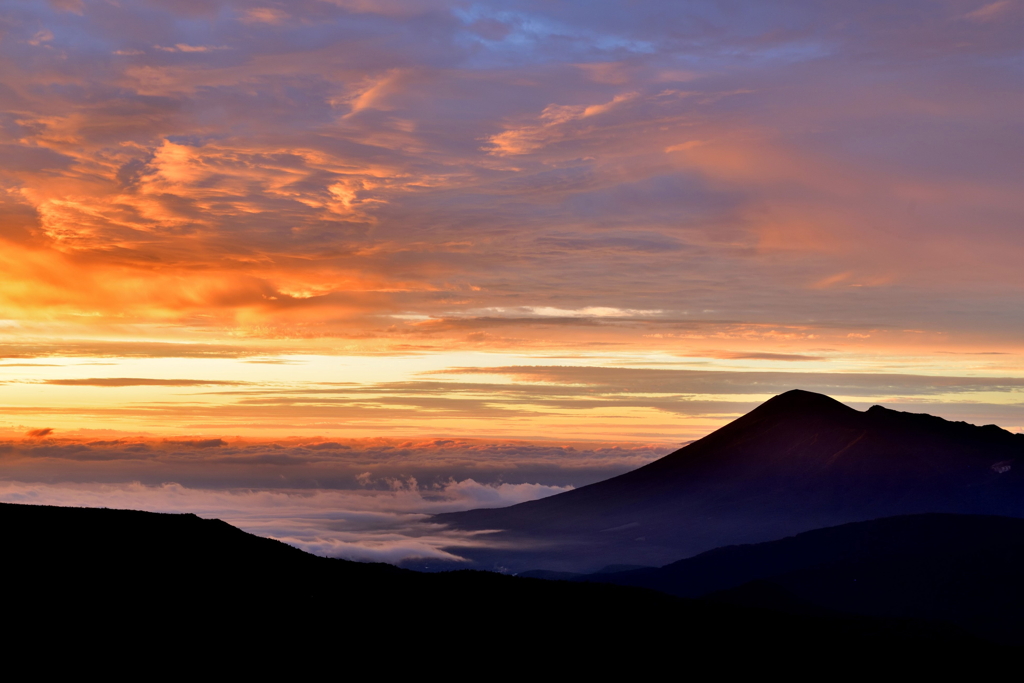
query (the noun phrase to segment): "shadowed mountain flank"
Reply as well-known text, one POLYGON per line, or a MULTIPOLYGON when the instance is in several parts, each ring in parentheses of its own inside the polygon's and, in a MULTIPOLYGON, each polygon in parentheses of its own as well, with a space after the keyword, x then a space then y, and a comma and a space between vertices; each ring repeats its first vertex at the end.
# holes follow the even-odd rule
POLYGON ((593 571, 610 563, 660 565, 723 545, 767 541, 815 528, 894 515, 936 512, 1024 516, 1024 482, 1018 461, 1024 454, 1024 435, 1013 434, 993 425, 980 427, 921 414, 904 413, 877 406, 861 412, 823 395, 798 390, 779 395, 719 430, 651 464, 615 478, 547 498, 500 509, 476 510, 434 516, 433 520, 463 529, 500 530, 490 536, 504 545, 502 549, 454 549, 486 566, 493 562, 517 570, 593 571))
POLYGON ((661 567, 567 577, 574 581, 589 581, 650 588, 681 597, 703 597, 751 606, 767 606, 802 613, 830 610, 868 615, 945 621, 975 632, 978 636, 1024 645, 1024 585, 1020 580, 1020 568, 1024 563, 1024 519, 970 515, 926 514, 887 518, 810 531, 773 542, 723 547, 661 567))

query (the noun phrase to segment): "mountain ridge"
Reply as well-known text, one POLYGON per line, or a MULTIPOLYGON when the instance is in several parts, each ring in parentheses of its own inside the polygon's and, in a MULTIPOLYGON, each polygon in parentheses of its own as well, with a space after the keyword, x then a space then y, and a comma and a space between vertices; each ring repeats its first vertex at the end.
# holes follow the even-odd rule
POLYGON ((1024 480, 1016 464, 1024 454, 1024 435, 1011 433, 992 425, 980 427, 924 414, 907 413, 878 406, 860 412, 822 394, 795 390, 776 396, 724 427, 654 462, 620 476, 550 497, 508 507, 436 515, 432 520, 460 529, 499 530, 493 537, 519 550, 451 548, 482 563, 497 562, 521 570, 581 571, 621 563, 660 565, 723 545, 771 540, 809 529, 893 515, 930 512, 1024 516, 1024 480))

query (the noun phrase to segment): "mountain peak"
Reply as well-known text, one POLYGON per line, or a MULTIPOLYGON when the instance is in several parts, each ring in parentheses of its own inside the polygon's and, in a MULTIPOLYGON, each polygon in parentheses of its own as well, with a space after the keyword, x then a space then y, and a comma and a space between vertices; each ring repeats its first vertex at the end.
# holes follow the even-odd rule
POLYGON ((829 406, 841 406, 846 407, 842 403, 826 395, 799 389, 793 389, 777 395, 765 402, 765 406, 771 405, 792 407, 829 406))
POLYGON ((766 540, 822 526, 902 514, 940 512, 1024 516, 1024 435, 1014 435, 997 427, 981 427, 928 415, 878 408, 861 412, 829 397, 802 389, 781 393, 745 415, 681 449, 631 472, 554 496, 506 508, 447 513, 433 519, 464 529, 500 529, 516 542, 552 550, 510 550, 464 551, 490 564, 522 561, 522 567, 570 571, 612 564, 657 564, 718 546, 766 540))
POLYGON ((751 412, 747 416, 762 419, 770 416, 787 417, 806 417, 810 415, 847 415, 859 412, 828 396, 799 389, 794 389, 775 396, 751 412))

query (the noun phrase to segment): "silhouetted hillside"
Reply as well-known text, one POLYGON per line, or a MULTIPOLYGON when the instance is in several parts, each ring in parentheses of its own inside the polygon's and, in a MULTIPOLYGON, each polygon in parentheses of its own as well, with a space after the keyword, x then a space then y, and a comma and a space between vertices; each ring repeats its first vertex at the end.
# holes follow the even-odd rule
POLYGON ((984 516, 926 514, 882 519, 811 531, 777 541, 719 548, 663 567, 569 577, 576 581, 591 581, 650 588, 681 597, 708 597, 737 604, 765 606, 805 613, 831 610, 869 615, 925 619, 956 624, 988 638, 1024 644, 1024 585, 1019 574, 1024 563, 1024 519, 984 516))
POLYGON ((926 415, 899 412, 876 406, 862 413, 823 395, 793 390, 776 397, 715 432, 655 462, 624 475, 547 498, 509 507, 437 515, 432 519, 462 529, 499 529, 504 533, 489 536, 506 544, 502 549, 457 549, 486 567, 497 562, 514 570, 592 571, 611 563, 659 565, 722 545, 764 541, 819 527, 901 514, 940 512, 1024 516, 1024 467, 1016 465, 1024 452, 1024 435, 1010 433, 995 426, 979 427, 926 415))
POLYGON ((633 666, 637 651, 645 651, 644 664, 724 656, 742 645, 757 667, 798 641, 821 652, 924 653, 951 649, 989 656, 998 651, 957 631, 899 620, 790 615, 732 605, 695 602, 637 588, 584 583, 548 582, 474 571, 420 574, 384 565, 362 564, 313 556, 275 541, 252 536, 224 523, 188 515, 0 504, 7 621, 18 626, 14 642, 54 648, 66 658, 69 646, 80 656, 122 665, 143 651, 168 662, 195 657, 197 652, 245 669, 275 666, 284 652, 293 664, 319 657, 341 656, 386 667, 416 657, 483 659, 493 664, 510 655, 523 664, 590 670, 612 664, 633 666))

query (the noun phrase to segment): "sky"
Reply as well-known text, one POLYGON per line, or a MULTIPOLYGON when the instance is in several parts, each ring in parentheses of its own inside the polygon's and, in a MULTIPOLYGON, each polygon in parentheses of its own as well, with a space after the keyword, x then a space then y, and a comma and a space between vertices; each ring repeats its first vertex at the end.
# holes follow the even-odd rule
POLYGON ((295 0, 280 3, 203 0, 0 0, 0 499, 198 511, 323 552, 363 558, 443 553, 442 532, 378 531, 432 511, 516 502, 616 475, 662 456, 790 388, 818 390, 862 410, 874 404, 1024 432, 1024 119, 1024 1, 957 0, 472 2, 437 0, 295 0))

